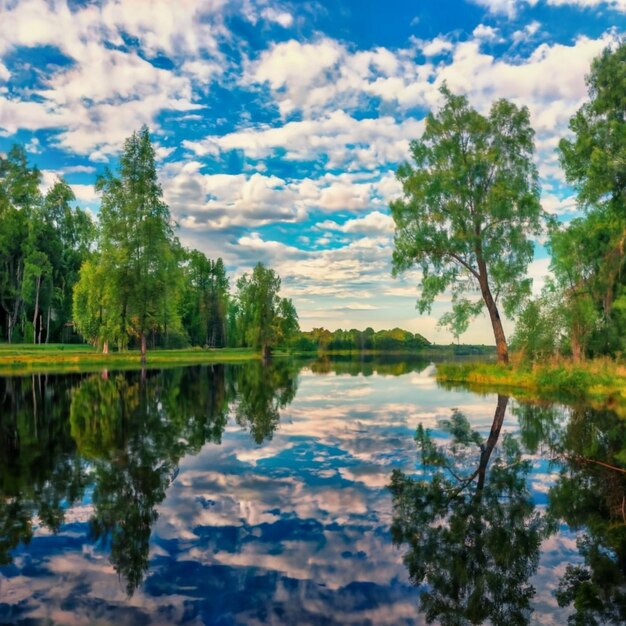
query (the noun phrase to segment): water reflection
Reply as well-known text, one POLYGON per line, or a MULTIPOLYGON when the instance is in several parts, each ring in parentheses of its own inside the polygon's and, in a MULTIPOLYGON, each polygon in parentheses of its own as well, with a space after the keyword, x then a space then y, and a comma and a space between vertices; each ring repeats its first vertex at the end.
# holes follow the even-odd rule
POLYGON ((278 361, 270 365, 207 366, 156 372, 0 379, 0 623, 67 623, 374 624, 555 623, 619 623, 625 617, 624 520, 626 426, 609 411, 516 404, 506 398, 437 389, 426 363, 366 360, 296 364, 278 361), (565 546, 555 562, 545 561, 549 532, 565 546), (559 591, 551 603, 539 602, 552 588, 559 591), (421 422, 419 434, 417 457, 412 434, 421 422), (391 542, 391 533, 405 547, 399 552, 391 542))
POLYGON ((77 381, 76 377, 33 376, 25 379, 3 379, 0 383, 0 566, 11 563, 10 550, 21 542, 27 544, 33 536, 32 522, 35 515, 52 531, 58 530, 64 520, 64 503, 75 501, 81 496, 86 479, 67 420, 67 407, 72 387, 77 381))
POLYGON ((416 442, 421 455, 422 471, 417 479, 398 471, 393 472, 391 484, 394 517, 391 531, 395 542, 409 544, 404 559, 412 580, 416 585, 426 584, 419 598, 428 622, 437 620, 442 624, 481 624, 489 620, 493 625, 529 624, 534 587, 528 581, 538 567, 540 542, 548 530, 543 518, 536 510, 526 481, 531 468, 530 460, 523 460, 520 445, 514 436, 505 434, 498 446, 509 397, 499 395, 489 435, 485 440, 461 412, 455 411, 450 419, 441 421, 437 427, 450 438, 446 445, 437 445, 432 435, 420 425, 416 434, 416 442))
POLYGON ((561 607, 570 605, 575 609, 569 623, 579 625, 626 624, 626 422, 611 411, 592 409, 588 407, 576 407, 571 412, 569 419, 551 434, 550 451, 564 460, 556 484, 550 489, 548 513, 555 519, 562 521, 578 532, 577 544, 583 564, 569 564, 557 590, 557 598, 561 607))
POLYGON ((541 543, 565 525, 577 533, 578 563, 567 565, 554 593, 560 607, 572 607, 568 622, 577 626, 626 623, 626 423, 610 410, 586 407, 562 408, 548 405, 520 404, 513 409, 519 424, 519 433, 506 433, 498 446, 508 398, 499 395, 489 435, 485 440, 456 409, 449 420, 441 420, 434 434, 419 425, 415 437, 422 467, 411 475, 395 470, 391 479, 394 518, 391 529, 395 543, 408 546, 404 558, 412 583, 421 587, 420 604, 428 622, 447 624, 530 624, 534 591, 531 581, 538 567, 541 543), (530 457, 539 453, 558 469, 557 478, 547 491, 547 510, 538 510, 529 489, 530 457))

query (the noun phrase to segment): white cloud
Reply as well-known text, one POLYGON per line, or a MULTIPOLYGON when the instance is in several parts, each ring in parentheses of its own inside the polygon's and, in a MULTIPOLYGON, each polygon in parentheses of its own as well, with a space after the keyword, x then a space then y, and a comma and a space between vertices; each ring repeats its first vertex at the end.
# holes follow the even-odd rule
POLYGON ((404 160, 408 152, 409 139, 419 135, 423 127, 423 121, 410 118, 398 123, 390 116, 356 119, 343 110, 336 110, 320 118, 289 122, 281 126, 240 131, 220 136, 211 136, 199 141, 184 141, 183 145, 200 157, 228 150, 243 150, 246 156, 253 159, 265 158, 278 150, 284 150, 286 159, 307 161, 327 157, 329 168, 345 168, 349 170, 376 169, 383 165, 404 160))
POLYGON ((514 44, 525 42, 527 43, 534 38, 534 37, 539 31, 541 27, 541 23, 535 20, 530 23, 526 25, 523 29, 517 30, 512 34, 511 38, 514 44))
MULTIPOLYGON (((0 56, 20 47, 52 46, 74 61, 70 67, 56 67, 51 75, 42 77, 44 86, 36 91, 37 100, 0 97, 0 128, 11 134, 20 129, 60 129, 58 140, 64 149, 82 154, 93 154, 94 160, 106 160, 107 155, 117 150, 130 131, 144 124, 154 126, 158 114, 163 110, 186 111, 194 109, 192 83, 197 80, 207 81, 216 70, 218 58, 223 63, 217 48, 218 37, 225 36, 221 21, 222 0, 201 1, 193 0, 175 4, 164 0, 138 0, 132 3, 113 0, 70 9, 65 1, 26 0, 3 7, 0 23, 0 56), (136 39, 144 57, 153 58, 160 54, 168 55, 175 63, 174 71, 157 68, 132 49, 126 50, 111 48, 123 44, 122 35, 136 39), (185 62, 181 72, 176 66, 183 57, 185 62)), ((0 80, 6 77, 5 66, 0 64, 0 80)))
POLYGON ((285 89, 286 97, 281 101, 280 105, 282 113, 288 113, 296 107, 300 107, 307 103, 314 104, 318 96, 310 90, 315 83, 329 68, 333 67, 343 53, 342 46, 332 39, 323 39, 314 43, 301 43, 295 40, 275 44, 269 49, 263 52, 258 60, 251 64, 248 80, 260 83, 267 82, 273 90, 285 89))
POLYGON ((278 221, 296 221, 304 217, 304 208, 295 191, 282 178, 255 173, 248 177, 243 174, 236 175, 220 174, 209 175, 200 173, 198 161, 185 164, 170 164, 164 171, 163 185, 165 198, 182 227, 196 230, 223 229, 238 225, 252 227, 278 221))
POLYGON ((573 194, 566 197, 561 198, 553 194, 544 194, 541 199, 541 203, 544 210, 550 214, 560 216, 577 212, 578 208, 576 198, 573 194))
POLYGON ((394 222, 390 215, 381 213, 380 211, 373 211, 365 216, 346 221, 344 224, 339 224, 330 220, 326 220, 316 225, 318 229, 323 229, 334 230, 345 233, 351 233, 364 234, 374 236, 389 233, 393 233, 395 227, 394 222))
POLYGON ((265 7, 261 12, 261 17, 266 20, 270 22, 276 23, 285 28, 289 28, 293 23, 293 17, 289 12, 283 11, 278 10, 273 7, 265 7))
POLYGON ((472 32, 473 36, 477 39, 481 39, 489 41, 498 40, 500 39, 497 28, 485 25, 481 23, 472 32))
POLYGON ((475 3, 487 9, 491 13, 495 15, 503 15, 511 19, 516 16, 519 6, 526 3, 519 0, 471 0, 475 3))
POLYGON ((422 45, 422 51, 425 56, 428 57, 441 55, 442 53, 449 52, 453 50, 454 46, 452 42, 443 37, 440 36, 422 45))
POLYGON ((618 12, 626 13, 626 0, 547 0, 547 4, 555 6, 573 6, 585 9, 595 9, 603 7, 606 7, 618 12))

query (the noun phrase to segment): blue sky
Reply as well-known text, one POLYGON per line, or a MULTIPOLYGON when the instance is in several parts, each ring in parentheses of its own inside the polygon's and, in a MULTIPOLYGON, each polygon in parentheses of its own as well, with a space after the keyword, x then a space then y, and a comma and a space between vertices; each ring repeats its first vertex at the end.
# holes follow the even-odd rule
MULTIPOLYGON (((124 138, 146 122, 154 135, 165 197, 178 224, 180 241, 213 257, 222 256, 235 277, 260 260, 273 266, 283 278, 283 293, 295 300, 302 327, 406 327, 441 343, 452 338, 435 324, 450 302, 445 295, 436 302, 431 315, 419 317, 414 307, 419 277, 415 272, 393 280, 390 275, 393 228, 387 203, 400 192, 393 171, 408 156, 408 141, 422 132, 424 113, 439 106, 438 86, 445 80, 454 91, 465 93, 476 108, 485 112, 494 98, 505 97, 529 107, 537 136, 537 162, 542 179, 544 208, 567 221, 577 210, 559 168, 555 148, 572 115, 586 98, 585 76, 592 58, 623 33, 626 22, 626 0, 328 0, 321 2, 276 2, 260 0, 91 1, 0 0, 0 152, 17 142, 27 144, 33 161, 44 172, 44 188, 61 175, 73 186, 80 205, 98 213, 93 181, 106 165, 114 166, 124 138)), ((464 341, 494 342, 486 319, 476 321, 464 341)), ((549 263, 541 246, 530 269, 540 289, 549 263)))

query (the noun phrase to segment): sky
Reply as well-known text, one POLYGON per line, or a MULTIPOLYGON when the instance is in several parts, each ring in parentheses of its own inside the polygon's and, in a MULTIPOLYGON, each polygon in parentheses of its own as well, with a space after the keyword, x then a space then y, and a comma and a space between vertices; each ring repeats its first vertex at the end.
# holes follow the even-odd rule
MULTIPOLYGON (((559 139, 568 134, 568 120, 587 98, 585 79, 591 60, 623 34, 626 26, 626 0, 336 0, 283 2, 268 0, 101 0, 0 0, 0 154, 17 142, 26 145, 32 163, 42 169, 44 191, 61 175, 72 185, 79 205, 97 214, 99 202, 92 184, 105 167, 115 168, 125 138, 146 123, 152 132, 163 190, 184 245, 224 259, 232 280, 262 260, 282 277, 282 295, 294 299, 302 328, 407 328, 441 344, 453 339, 436 321, 451 306, 448 294, 438 298, 430 314, 420 316, 415 308, 420 276, 416 271, 392 278, 393 223, 387 205, 402 193, 394 171, 409 155, 409 141, 422 133, 424 116, 439 107, 441 83, 467 96, 473 107, 486 114, 494 99, 504 97, 529 108, 534 126, 544 209, 566 222, 577 214, 575 198, 560 169, 556 149, 559 139)), ((539 241, 529 270, 537 292, 545 281, 550 259, 539 241)), ((463 342, 494 343, 486 317, 479 318, 462 337, 463 342)))

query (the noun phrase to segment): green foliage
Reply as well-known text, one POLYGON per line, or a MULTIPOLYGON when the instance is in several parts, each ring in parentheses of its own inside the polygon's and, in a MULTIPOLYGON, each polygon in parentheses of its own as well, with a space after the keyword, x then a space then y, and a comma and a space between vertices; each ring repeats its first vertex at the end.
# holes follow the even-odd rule
POLYGON ((299 330, 298 320, 296 311, 291 300, 281 299, 279 295, 281 280, 274 270, 265 267, 262 263, 258 263, 250 274, 244 274, 237 282, 237 290, 238 308, 236 320, 237 329, 236 334, 238 345, 245 346, 250 346, 261 350, 263 354, 267 355, 272 347, 288 344, 299 330))
POLYGON ((196 249, 186 253, 186 261, 183 267, 184 281, 185 286, 182 299, 183 325, 187 332, 192 345, 197 345, 211 347, 223 347, 227 345, 228 335, 229 284, 222 258, 212 261, 196 249))
POLYGON ((167 334, 168 329, 181 326, 178 311, 178 289, 179 279, 178 258, 179 246, 175 237, 168 207, 163 201, 155 165, 155 155, 146 126, 138 133, 134 133, 125 142, 117 177, 108 170, 97 180, 96 189, 101 195, 99 246, 99 255, 96 260, 98 273, 102 276, 102 319, 99 334, 104 342, 116 342, 122 348, 127 346, 131 337, 140 340, 143 351, 148 333, 162 332, 167 334))
POLYGON ((593 62, 587 80, 589 99, 569 121, 573 138, 563 138, 559 145, 561 162, 568 182, 576 188, 579 205, 586 209, 586 216, 575 220, 567 227, 551 236, 552 264, 567 318, 567 329, 571 351, 575 359, 590 355, 622 353, 626 345, 626 318, 622 299, 625 292, 624 254, 626 239, 626 178, 623 174, 623 165, 626 160, 626 121, 624 117, 624 101, 626 97, 626 42, 607 48, 593 62))
POLYGON ((72 189, 62 180, 57 180, 43 197, 39 191, 41 177, 37 168, 30 168, 23 148, 14 145, 6 158, 0 157, 0 334, 10 342, 23 339, 39 343, 69 338, 65 326, 71 322, 72 292, 82 261, 87 257, 94 234, 93 224, 87 213, 71 205, 76 201, 72 189))
POLYGON ((469 107, 466 97, 453 95, 444 85, 441 91, 445 103, 437 115, 429 113, 422 138, 411 143, 413 166, 406 164, 399 168, 397 174, 404 191, 404 197, 390 204, 396 227, 393 258, 394 273, 417 267, 422 271, 421 294, 417 304, 420 313, 430 310, 434 299, 448 288, 452 290, 453 312, 442 321, 451 326, 457 336, 466 329, 470 319, 486 305, 493 325, 500 360, 508 360, 507 349, 496 301, 499 297, 508 315, 516 311, 529 291, 530 281, 526 276, 526 269, 533 256, 532 235, 540 232, 542 212, 539 202, 538 174, 533 160, 534 137, 527 108, 519 108, 505 100, 495 101, 487 118, 469 107), (481 296, 477 299, 470 296, 479 289, 481 296))
POLYGON ((520 352, 525 360, 532 362, 542 361, 556 353, 558 340, 557 329, 550 322, 553 312, 548 301, 542 298, 529 300, 522 310, 517 320, 515 331, 511 341, 511 348, 515 351, 520 352))
POLYGON ((338 329, 332 332, 324 328, 315 328, 311 331, 300 333, 302 346, 308 346, 308 350, 333 351, 352 351, 356 352, 371 351, 385 351, 389 352, 402 351, 418 351, 432 344, 419 333, 414 333, 398 328, 376 331, 371 328, 367 328, 363 331, 355 329, 346 330, 338 329))

